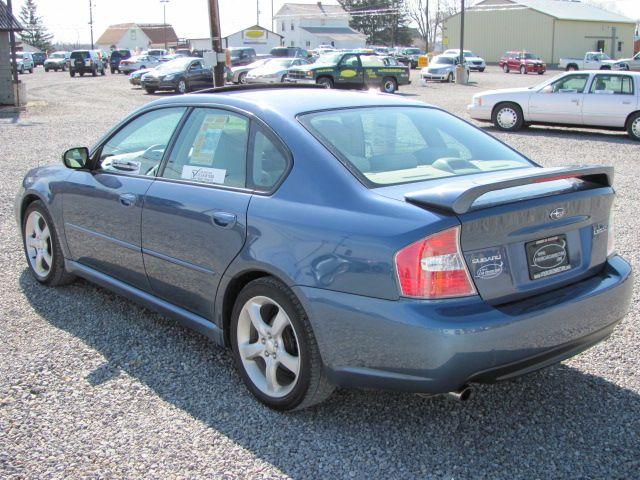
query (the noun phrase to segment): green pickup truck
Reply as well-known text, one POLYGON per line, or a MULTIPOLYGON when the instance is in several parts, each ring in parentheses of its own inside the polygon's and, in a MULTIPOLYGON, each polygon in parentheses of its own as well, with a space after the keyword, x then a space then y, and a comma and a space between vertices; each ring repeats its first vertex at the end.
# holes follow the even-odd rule
POLYGON ((378 86, 383 92, 394 93, 400 85, 410 84, 410 68, 400 65, 392 65, 393 59, 369 54, 347 52, 322 55, 315 63, 289 69, 285 82, 295 83, 313 83, 323 85, 328 88, 348 88, 365 89, 378 86))

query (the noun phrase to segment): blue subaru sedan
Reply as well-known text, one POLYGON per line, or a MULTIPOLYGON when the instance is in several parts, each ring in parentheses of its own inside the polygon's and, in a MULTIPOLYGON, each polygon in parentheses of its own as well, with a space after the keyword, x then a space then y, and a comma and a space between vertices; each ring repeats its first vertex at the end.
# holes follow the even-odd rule
POLYGON ((468 398, 470 385, 513 378, 571 357, 608 337, 628 310, 633 280, 629 264, 615 253, 611 211, 614 198, 611 167, 543 168, 484 132, 438 108, 393 95, 281 86, 228 88, 154 101, 124 119, 91 148, 79 147, 65 152, 62 165, 41 167, 27 173, 14 205, 29 269, 40 283, 58 287, 80 276, 174 318, 231 350, 239 373, 250 392, 260 401, 279 410, 302 409, 326 399, 336 386, 384 389, 468 398))

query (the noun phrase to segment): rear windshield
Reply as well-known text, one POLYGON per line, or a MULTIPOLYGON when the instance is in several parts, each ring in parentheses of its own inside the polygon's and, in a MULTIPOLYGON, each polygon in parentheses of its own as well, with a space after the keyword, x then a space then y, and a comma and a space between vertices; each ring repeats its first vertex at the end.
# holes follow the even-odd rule
POLYGON ((486 172, 531 167, 531 162, 485 133, 447 113, 433 108, 421 107, 376 107, 334 110, 305 114, 298 117, 303 125, 369 187, 407 183, 486 172))
POLYGON ((76 59, 85 59, 90 58, 90 53, 87 51, 76 51, 78 52, 74 52, 71 54, 71 58, 76 59))

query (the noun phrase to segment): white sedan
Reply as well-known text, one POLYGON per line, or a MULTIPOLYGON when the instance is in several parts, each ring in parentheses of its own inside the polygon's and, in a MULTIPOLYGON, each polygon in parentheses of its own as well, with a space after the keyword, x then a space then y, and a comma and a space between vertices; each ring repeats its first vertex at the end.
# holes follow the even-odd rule
POLYGON ((275 58, 257 68, 255 68, 249 71, 246 76, 246 83, 275 83, 284 82, 289 68, 302 65, 305 65, 309 63, 307 60, 299 58, 275 58))
POLYGON ((132 57, 128 59, 121 60, 119 64, 119 70, 124 73, 130 73, 142 69, 149 68, 153 68, 159 65, 161 62, 159 58, 154 56, 148 55, 138 55, 132 57))
POLYGON ((504 89, 481 92, 473 96, 473 101, 467 108, 468 114, 476 120, 493 122, 498 129, 506 131, 515 131, 530 124, 568 125, 581 127, 626 130, 632 139, 640 141, 640 73, 604 71, 600 70, 564 73, 533 87, 504 89))

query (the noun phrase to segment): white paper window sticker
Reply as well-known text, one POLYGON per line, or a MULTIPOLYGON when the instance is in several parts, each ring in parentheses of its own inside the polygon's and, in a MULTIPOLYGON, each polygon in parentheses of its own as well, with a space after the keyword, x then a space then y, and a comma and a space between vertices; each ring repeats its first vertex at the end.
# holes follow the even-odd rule
POLYGON ((224 184, 226 173, 226 169, 223 169, 185 165, 182 170, 181 178, 192 181, 210 184, 224 184))

